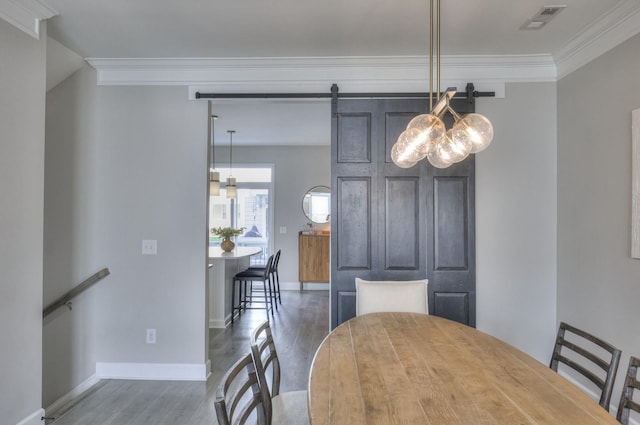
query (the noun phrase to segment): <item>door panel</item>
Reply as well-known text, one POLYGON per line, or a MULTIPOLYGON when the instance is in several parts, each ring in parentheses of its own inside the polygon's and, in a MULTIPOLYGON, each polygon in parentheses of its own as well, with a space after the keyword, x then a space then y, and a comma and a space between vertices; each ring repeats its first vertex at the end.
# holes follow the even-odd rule
POLYGON ((337 248, 337 266, 338 270, 355 269, 371 270, 371 252, 372 248, 371 237, 371 203, 370 199, 371 187, 371 177, 344 177, 337 180, 337 187, 338 209, 337 216, 338 228, 337 237, 338 241, 337 248))
POLYGON ((421 112, 418 107, 416 111, 408 112, 385 112, 385 163, 392 163, 390 152, 398 137, 406 128, 407 124, 417 115, 421 112))
POLYGON ((340 139, 344 141, 338 148, 338 162, 345 163, 366 163, 371 162, 371 114, 365 112, 360 113, 343 113, 338 115, 338 132, 340 139))
POLYGON ((434 304, 432 314, 463 323, 469 323, 469 294, 465 292, 456 293, 454 292, 434 292, 434 304))
MULTIPOLYGON (((475 160, 473 156, 447 169, 434 169, 425 159, 410 169, 398 168, 390 159, 391 148, 410 120, 417 115, 425 112, 428 102, 420 99, 338 99, 332 102, 332 149, 331 298, 331 324, 332 328, 355 315, 355 277, 371 280, 398 280, 429 279, 429 306, 432 313, 475 326, 475 160)), ((474 111, 473 99, 453 99, 452 106, 461 114, 474 111)))
POLYGON ((386 200, 385 207, 385 265, 384 270, 417 270, 419 266, 419 234, 420 230, 419 219, 419 179, 415 177, 387 177, 385 195, 386 200), (401 208, 396 208, 401 205, 401 208))
POLYGON ((435 177, 434 182, 434 210, 435 229, 434 256, 435 260, 434 269, 439 270, 453 269, 464 270, 468 269, 468 237, 466 229, 467 217, 467 179, 463 177, 435 177))

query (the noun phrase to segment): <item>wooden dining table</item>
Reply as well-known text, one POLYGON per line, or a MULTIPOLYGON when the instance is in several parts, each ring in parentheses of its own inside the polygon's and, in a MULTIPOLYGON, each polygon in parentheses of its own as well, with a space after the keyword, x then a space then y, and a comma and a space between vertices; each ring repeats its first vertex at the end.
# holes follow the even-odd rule
POLYGON ((440 317, 411 313, 374 313, 353 318, 334 329, 318 348, 311 367, 308 396, 311 425, 438 424, 547 424, 562 425, 617 424, 616 420, 585 393, 548 367, 512 346, 478 330, 440 317))

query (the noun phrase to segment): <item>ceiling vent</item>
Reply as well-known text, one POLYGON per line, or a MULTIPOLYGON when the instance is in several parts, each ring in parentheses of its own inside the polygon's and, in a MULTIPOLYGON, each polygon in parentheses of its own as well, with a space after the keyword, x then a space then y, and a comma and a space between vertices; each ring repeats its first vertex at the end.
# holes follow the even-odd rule
POLYGON ((540 29, 543 27, 554 18, 563 10, 566 8, 566 5, 548 5, 550 6, 545 6, 532 18, 526 21, 519 29, 526 30, 535 30, 540 29))

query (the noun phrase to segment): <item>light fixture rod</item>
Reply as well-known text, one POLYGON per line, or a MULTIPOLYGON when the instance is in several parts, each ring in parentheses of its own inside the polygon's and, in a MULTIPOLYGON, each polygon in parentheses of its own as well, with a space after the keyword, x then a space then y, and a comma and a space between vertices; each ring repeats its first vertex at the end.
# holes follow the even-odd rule
POLYGON ((436 69, 437 73, 436 82, 436 90, 439 99, 440 97, 440 87, 441 83, 440 78, 441 64, 440 57, 440 48, 441 46, 440 41, 441 27, 440 4, 441 4, 440 0, 437 0, 437 30, 436 35, 437 35, 436 39, 437 47, 437 65, 436 69))
POLYGON ((230 137, 230 161, 229 170, 231 176, 232 166, 232 151, 233 135, 235 132, 235 130, 228 130, 227 132, 229 133, 230 137))
POLYGON ((456 87, 449 87, 439 98, 434 107, 432 108, 430 113, 433 115, 438 116, 446 109, 450 99, 454 97, 457 91, 456 87))
MULTIPOLYGON (((208 110, 207 115, 208 119, 207 126, 208 140, 208 144, 211 150, 211 146, 213 145, 212 134, 212 122, 211 118, 212 114, 212 102, 208 100, 208 110)), ((209 163, 210 167, 212 166, 213 162, 213 155, 211 151, 209 154, 209 163)))
POLYGON ((429 40, 429 109, 432 110, 433 108, 433 86, 433 47, 434 21, 433 16, 434 0, 430 0, 430 22, 429 29, 430 33, 429 40))
MULTIPOLYGON (((211 168, 215 170, 216 168, 216 153, 215 149, 216 143, 216 135, 215 122, 218 118, 218 116, 211 113, 211 107, 209 107, 209 116, 211 120, 211 168)), ((211 104, 211 101, 208 102, 211 104)))

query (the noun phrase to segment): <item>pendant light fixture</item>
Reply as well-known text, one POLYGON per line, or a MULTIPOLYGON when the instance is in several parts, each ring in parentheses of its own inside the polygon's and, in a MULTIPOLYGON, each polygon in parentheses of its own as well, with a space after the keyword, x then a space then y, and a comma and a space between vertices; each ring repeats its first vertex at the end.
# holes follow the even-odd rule
POLYGON ((461 117, 450 107, 450 99, 456 94, 456 88, 448 88, 444 94, 440 97, 440 0, 435 0, 436 6, 436 25, 434 25, 434 0, 430 0, 429 67, 429 113, 417 116, 410 121, 405 131, 401 133, 391 151, 391 158, 396 165, 402 168, 410 168, 426 157, 435 168, 446 168, 455 163, 463 160, 471 153, 477 153, 487 148, 493 139, 493 127, 490 121, 481 114, 471 113, 461 117), (436 86, 438 101, 434 107, 433 103, 434 35, 435 32, 436 66, 436 86), (454 124, 452 128, 447 130, 441 118, 448 112, 454 117, 454 124))
POLYGON ((209 125, 208 132, 210 140, 210 157, 209 180, 209 192, 210 196, 219 196, 220 188, 220 174, 215 168, 215 142, 214 144, 215 132, 214 124, 218 116, 212 114, 212 103, 210 100, 208 103, 208 107, 209 125))
POLYGON ((236 181, 235 177, 232 177, 232 147, 233 135, 235 132, 235 130, 227 130, 230 136, 229 161, 229 175, 226 181, 226 192, 227 198, 231 199, 235 199, 237 196, 237 192, 236 181))

